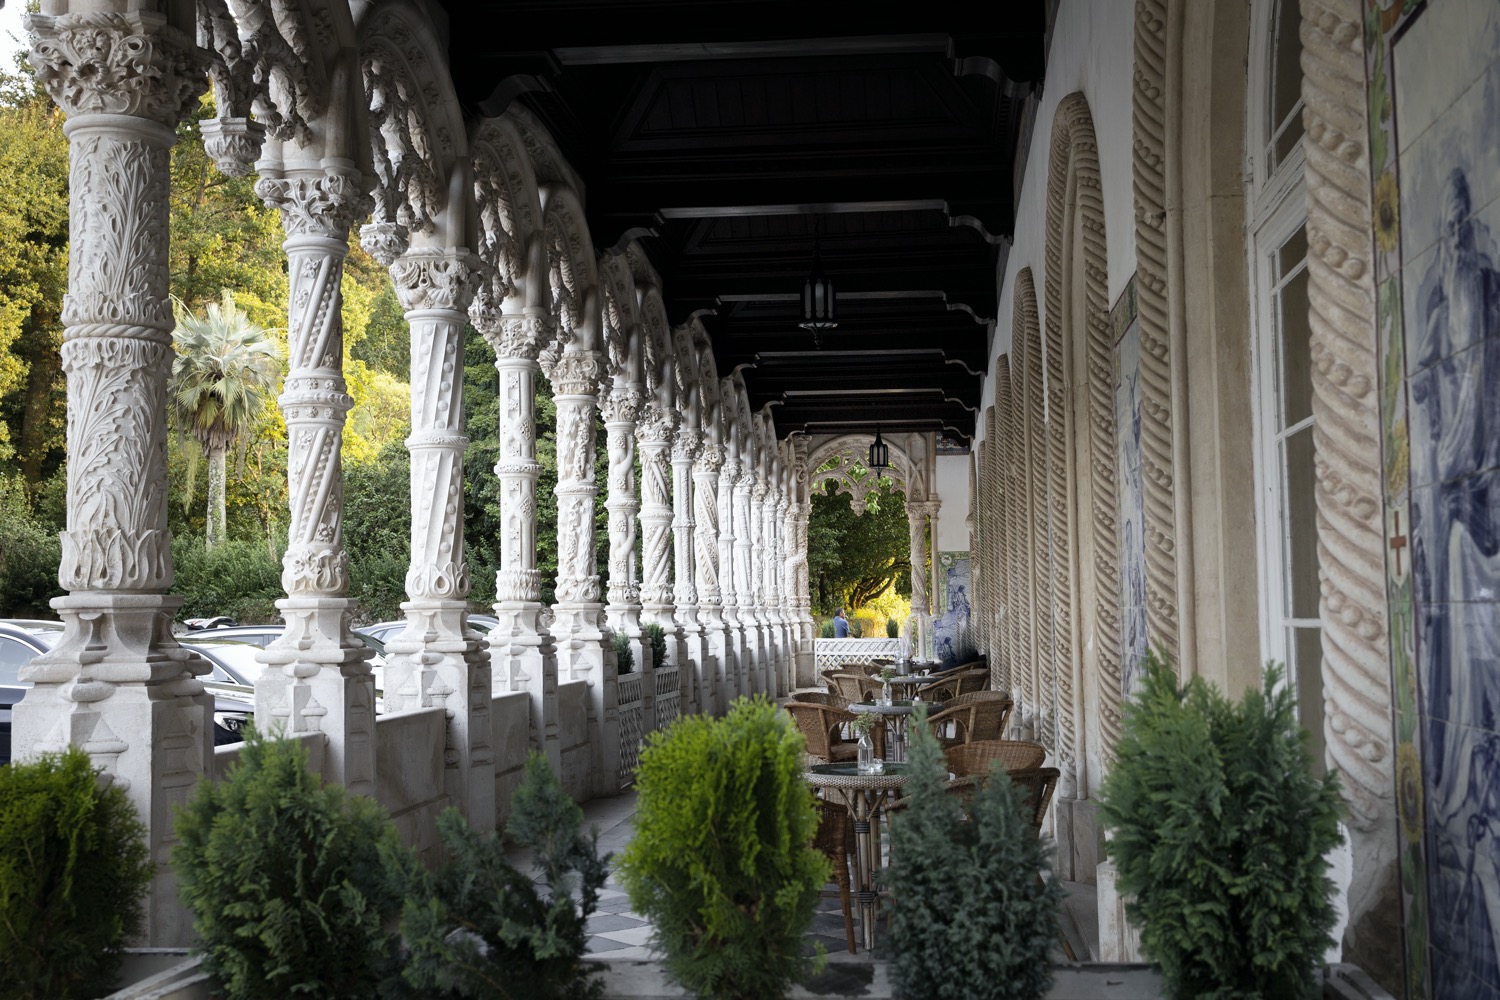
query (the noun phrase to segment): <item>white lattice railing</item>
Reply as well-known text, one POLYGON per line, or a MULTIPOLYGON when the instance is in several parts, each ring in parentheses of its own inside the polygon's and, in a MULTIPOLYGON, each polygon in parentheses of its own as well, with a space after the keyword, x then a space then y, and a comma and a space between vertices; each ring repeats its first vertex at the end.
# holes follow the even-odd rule
POLYGON ((618 676, 618 714, 621 752, 619 778, 622 788, 631 785, 639 761, 641 743, 644 735, 643 728, 644 705, 642 686, 642 673, 631 673, 618 676))
POLYGON ((680 714, 681 693, 679 683, 679 672, 677 667, 664 667, 655 671, 655 712, 657 729, 666 729, 680 714))
POLYGON ((835 670, 846 665, 870 665, 875 658, 898 658, 901 654, 901 638, 838 639, 817 638, 814 644, 815 668, 820 673, 826 670, 835 670))

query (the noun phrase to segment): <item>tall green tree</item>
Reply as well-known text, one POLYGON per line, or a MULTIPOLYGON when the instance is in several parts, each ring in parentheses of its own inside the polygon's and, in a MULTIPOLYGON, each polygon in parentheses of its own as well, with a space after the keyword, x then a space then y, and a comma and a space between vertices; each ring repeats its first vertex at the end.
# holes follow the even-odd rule
POLYGON ((888 478, 867 494, 864 511, 856 514, 847 495, 829 492, 826 483, 811 492, 812 507, 809 525, 809 568, 813 613, 827 615, 839 607, 854 610, 884 592, 893 583, 899 596, 910 597, 910 549, 904 496, 888 478))
POLYGON ((174 338, 176 350, 170 389, 172 416, 178 431, 197 440, 208 463, 208 516, 206 543, 210 549, 227 538, 225 524, 227 457, 231 448, 255 422, 281 373, 281 354, 277 344, 236 306, 232 292, 225 291, 220 302, 206 304, 202 316, 185 311, 178 317, 174 338))
POLYGON ((60 363, 62 295, 66 287, 68 252, 68 155, 61 114, 29 77, 0 73, 0 460, 12 459, 30 488, 36 488, 62 462, 65 425, 64 381, 60 363))

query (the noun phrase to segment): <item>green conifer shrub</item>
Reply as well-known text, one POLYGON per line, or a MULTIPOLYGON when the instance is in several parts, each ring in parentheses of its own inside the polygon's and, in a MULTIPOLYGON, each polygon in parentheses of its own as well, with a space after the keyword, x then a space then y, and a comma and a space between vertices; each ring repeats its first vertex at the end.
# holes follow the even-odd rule
POLYGON ((627 674, 634 671, 634 655, 630 637, 622 632, 616 632, 613 639, 617 660, 617 674, 627 674))
POLYGON ((648 623, 642 627, 642 632, 648 639, 652 654, 653 668, 661 668, 667 666, 667 645, 665 633, 663 627, 656 623, 648 623))
POLYGON ((620 875, 636 912, 649 919, 668 974, 689 991, 714 1000, 769 1000, 783 996, 794 982, 813 971, 818 959, 805 954, 803 937, 812 919, 819 891, 829 876, 829 862, 811 846, 818 821, 812 792, 803 779, 804 740, 787 715, 762 697, 737 700, 723 719, 687 715, 649 737, 636 778, 638 792, 635 835, 623 854, 620 875))
POLYGON ((423 997, 464 998, 514 997, 529 1000, 570 1000, 597 997, 603 989, 595 967, 583 961, 587 945, 587 922, 606 878, 608 857, 599 858, 596 835, 581 835, 582 809, 565 793, 543 755, 531 754, 523 781, 514 793, 507 831, 514 844, 532 850, 539 881, 509 864, 500 837, 493 831, 474 831, 454 808, 446 810, 437 821, 449 859, 434 875, 415 865, 408 868, 409 887, 400 925, 408 950, 403 976, 423 997))
POLYGON ((399 970, 392 927, 401 905, 400 883, 386 874, 384 857, 402 850, 395 827, 374 799, 347 794, 341 786, 325 785, 307 769, 306 751, 298 741, 263 738, 250 728, 238 765, 220 782, 202 782, 186 807, 178 811, 176 827, 180 842, 172 857, 183 901, 193 913, 207 971, 214 973, 229 1000, 253 1000, 294 994, 325 998, 374 996, 399 970))
POLYGON ((63 751, 0 767, 0 996, 25 1000, 96 997, 113 989, 125 938, 139 931, 143 915, 142 900, 154 873, 145 841, 145 828, 122 789, 100 781, 88 755, 74 746, 63 751))
POLYGON ((899 635, 899 626, 895 619, 888 617, 886 621, 886 636, 889 638, 897 638, 899 635))
POLYGON ((1045 995, 1053 978, 1047 958, 1058 933, 1057 909, 1063 892, 1055 877, 1038 877, 1050 864, 1051 847, 1040 840, 1026 815, 1026 794, 998 769, 971 795, 967 821, 962 803, 946 789, 948 770, 941 747, 925 722, 926 706, 919 706, 909 729, 908 778, 903 808, 892 814, 890 864, 883 877, 892 897, 891 927, 884 944, 891 957, 891 973, 901 995, 942 1000, 1034 1000, 1045 995))
POLYGON ((819 628, 819 638, 834 638, 836 630, 835 623, 831 620, 823 622, 819 628))
POLYGON ((1335 918, 1325 856, 1341 840, 1337 825, 1341 809, 1336 774, 1313 777, 1306 733, 1296 719, 1294 694, 1274 663, 1265 668, 1262 690, 1249 689, 1238 704, 1230 701, 1198 676, 1180 688, 1172 666, 1151 655, 1136 697, 1127 705, 1116 761, 1100 789, 1100 817, 1113 833, 1106 847, 1119 869, 1119 891, 1132 899, 1127 912, 1141 929, 1143 950, 1159 966, 1170 997, 1288 1000, 1316 995, 1314 971, 1328 948, 1335 918))

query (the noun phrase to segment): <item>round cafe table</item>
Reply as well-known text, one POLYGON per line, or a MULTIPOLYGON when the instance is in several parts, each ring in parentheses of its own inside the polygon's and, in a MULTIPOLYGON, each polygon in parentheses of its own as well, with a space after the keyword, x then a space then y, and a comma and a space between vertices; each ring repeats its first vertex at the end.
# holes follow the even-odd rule
POLYGON ((880 865, 880 854, 872 828, 887 801, 908 779, 907 765, 887 763, 880 774, 861 774, 853 763, 814 764, 803 775, 809 784, 823 791, 825 798, 842 801, 851 814, 855 836, 854 899, 860 910, 863 942, 867 950, 874 948, 877 903, 874 876, 880 865))
MULTIPOLYGON (((847 709, 857 714, 876 714, 881 716, 886 725, 891 738, 889 742, 889 753, 891 761, 897 763, 904 763, 906 759, 906 728, 908 718, 920 702, 901 700, 889 704, 871 703, 850 703, 847 709)), ((941 702, 927 702, 930 712, 940 711, 942 706, 941 702)))

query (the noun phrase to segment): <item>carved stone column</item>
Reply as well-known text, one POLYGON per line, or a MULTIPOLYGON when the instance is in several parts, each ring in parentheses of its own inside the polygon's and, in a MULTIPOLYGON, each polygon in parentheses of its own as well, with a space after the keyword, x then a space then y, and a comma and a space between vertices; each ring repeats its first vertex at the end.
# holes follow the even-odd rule
POLYGON ((589 685, 589 715, 594 795, 617 791, 619 766, 618 696, 613 648, 606 660, 603 604, 596 560, 594 507, 597 488, 594 476, 596 439, 595 412, 604 366, 601 358, 592 351, 566 349, 548 371, 557 411, 558 571, 553 631, 557 647, 559 682, 583 680, 589 685))
POLYGON ((526 691, 531 699, 530 734, 531 745, 545 754, 557 774, 561 771, 557 700, 557 659, 552 635, 542 622, 541 580, 536 551, 537 525, 536 488, 541 466, 536 462, 535 383, 540 347, 551 340, 551 319, 539 310, 506 315, 477 301, 471 307, 471 319, 494 350, 499 381, 499 452, 495 471, 501 486, 501 565, 496 575, 496 627, 487 635, 494 693, 526 691))
POLYGON ((735 525, 735 574, 736 606, 743 637, 745 657, 743 670, 746 686, 743 693, 755 693, 764 689, 759 685, 759 675, 765 663, 756 605, 754 569, 756 564, 754 558, 755 534, 752 506, 752 496, 755 483, 753 467, 742 462, 739 473, 734 482, 733 498, 735 525))
POLYGON ((492 672, 479 635, 467 629, 466 616, 470 579, 463 548, 464 469, 463 342, 468 309, 481 274, 480 261, 466 250, 413 250, 390 264, 392 278, 410 329, 412 361, 411 382, 412 433, 406 442, 411 456, 411 563, 406 579, 406 629, 390 641, 384 698, 387 712, 444 706, 448 722, 444 788, 475 829, 492 829, 496 820, 493 741, 491 728, 492 672))
POLYGON ((723 601, 719 583, 719 469, 723 460, 722 450, 710 440, 700 448, 693 470, 695 522, 695 579, 698 602, 698 619, 702 629, 704 648, 699 670, 700 711, 706 714, 721 714, 725 707, 722 698, 723 668, 726 658, 727 631, 724 624, 723 601))
POLYGON ((778 635, 779 662, 782 675, 780 694, 787 694, 796 686, 795 671, 795 651, 790 603, 791 590, 787 576, 789 553, 789 515, 792 505, 785 492, 778 491, 773 520, 775 528, 773 535, 772 592, 771 604, 778 635))
POLYGON ((682 711, 696 710, 697 685, 696 678, 704 658, 703 632, 698 617, 698 597, 695 584, 695 533, 693 483, 693 466, 700 444, 700 434, 681 425, 674 439, 671 458, 673 479, 674 588, 675 616, 680 632, 679 678, 682 690, 682 711))
POLYGON ((907 511, 909 527, 909 555, 911 567, 912 610, 924 617, 924 629, 931 626, 925 620, 932 610, 929 596, 927 563, 928 555, 928 534, 927 521, 929 506, 926 502, 907 503, 907 511))
POLYGON ((667 634, 669 649, 675 647, 677 627, 673 615, 673 593, 671 577, 672 518, 670 451, 678 416, 654 402, 648 404, 636 431, 641 453, 641 497, 640 520, 643 539, 643 559, 641 592, 643 621, 660 625, 667 634))
POLYGON ((37 78, 68 118, 62 129, 69 140, 71 251, 61 356, 67 383, 67 514, 58 579, 68 594, 51 602, 65 626, 60 642, 21 670, 21 679, 34 684, 14 710, 12 750, 18 759, 76 744, 137 807, 157 871, 146 906, 144 944, 185 946, 191 938, 190 918, 180 905, 168 860, 174 842, 173 811, 212 768, 211 702, 198 678, 208 667, 173 641, 170 625, 183 600, 166 594, 174 578, 167 521, 166 392, 172 361, 172 312, 168 298, 169 150, 175 140, 174 125, 189 113, 206 84, 202 54, 160 14, 136 12, 30 16, 36 39, 30 57, 37 78))
POLYGON ((607 620, 612 630, 629 637, 636 663, 644 669, 647 644, 642 641, 640 624, 640 590, 636 557, 637 519, 641 506, 636 487, 635 471, 636 451, 636 425, 645 397, 644 388, 633 385, 614 385, 602 405, 607 437, 608 470, 608 497, 605 505, 608 512, 610 545, 607 620))
POLYGON ((280 209, 289 264, 289 372, 279 401, 287 424, 290 521, 281 583, 289 596, 278 603, 288 627, 260 656, 269 667, 256 684, 256 717, 259 724, 292 733, 322 731, 329 739, 323 776, 357 794, 375 794, 374 685, 367 662, 373 652, 350 633, 347 560, 342 541, 343 476, 340 453, 345 416, 352 405, 342 374, 343 353, 340 284, 351 224, 368 212, 371 204, 358 173, 332 166, 261 177, 255 191, 270 208, 280 209))
POLYGON ((738 478, 739 464, 734 452, 728 451, 725 456, 719 479, 718 507, 720 518, 719 549, 723 615, 726 627, 725 704, 745 691, 745 677, 749 673, 739 606, 740 552, 736 542, 736 524, 735 485, 738 478))

